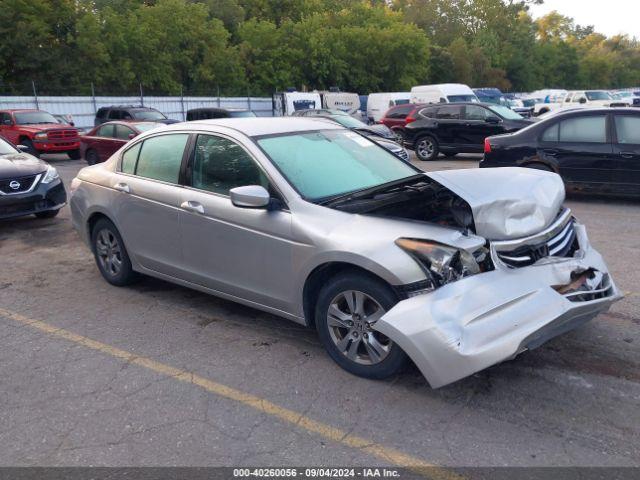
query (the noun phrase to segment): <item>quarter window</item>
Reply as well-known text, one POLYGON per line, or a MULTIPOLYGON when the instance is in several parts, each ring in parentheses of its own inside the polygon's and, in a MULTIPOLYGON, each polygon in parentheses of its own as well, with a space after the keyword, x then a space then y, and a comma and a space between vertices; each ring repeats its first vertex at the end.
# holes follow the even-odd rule
POLYGON ((135 171, 136 175, 156 180, 172 183, 178 183, 180 169, 185 148, 188 138, 188 134, 170 134, 168 135, 162 135, 150 138, 143 142, 135 171))
POLYGON ((602 115, 600 116, 589 116, 573 118, 565 120, 560 123, 559 141, 569 143, 606 143, 606 116, 602 115))
POLYGON ((137 143, 137 144, 125 151, 122 157, 121 172, 129 174, 134 174, 137 160, 142 143, 137 143))
POLYGON ((549 142, 558 142, 559 134, 559 124, 557 123, 554 125, 546 129, 542 136, 542 141, 549 142))
POLYGON ((618 144, 629 144, 640 145, 640 116, 623 115, 615 116, 615 124, 618 144))
POLYGON ((192 170, 192 187, 228 196, 230 189, 241 186, 254 185, 261 185, 268 189, 269 185, 266 177, 246 151, 238 144, 225 138, 209 135, 199 135, 197 139, 192 170))

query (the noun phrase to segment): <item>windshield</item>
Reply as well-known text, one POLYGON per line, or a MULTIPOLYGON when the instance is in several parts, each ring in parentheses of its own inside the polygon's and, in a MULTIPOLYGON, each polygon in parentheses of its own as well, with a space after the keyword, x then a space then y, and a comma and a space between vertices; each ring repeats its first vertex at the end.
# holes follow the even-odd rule
POLYGON ((588 99, 592 101, 597 100, 608 100, 612 99, 611 95, 607 92, 601 91, 589 91, 585 93, 588 99))
POLYGON ((139 123, 135 125, 135 128, 141 132, 145 132, 152 129, 162 126, 165 124, 150 122, 148 123, 139 123))
POLYGON ((229 117, 232 118, 255 117, 256 117, 255 113, 252 111, 230 111, 229 113, 229 117))
POLYGON ((15 120, 18 125, 39 124, 43 124, 58 123, 55 117, 49 113, 45 112, 37 111, 33 111, 29 112, 17 112, 14 114, 15 120))
POLYGON ((335 115, 337 116, 327 117, 335 121, 341 125, 347 128, 360 128, 368 126, 363 122, 355 118, 348 115, 335 115))
POLYGON ((153 110, 138 110, 132 112, 135 119, 140 120, 166 120, 166 117, 161 113, 157 111, 153 110))
POLYGON ((488 108, 503 118, 511 120, 519 120, 523 119, 523 117, 509 108, 504 106, 498 105, 492 105, 488 107, 488 108))
POLYGON ((11 145, 7 142, 1 139, 0 140, 0 155, 13 154, 18 153, 18 151, 11 145))
POLYGON ((478 102, 477 96, 473 95, 450 95, 446 97, 451 103, 462 102, 478 102))
POLYGON ((418 171, 406 163, 373 142, 353 132, 341 130, 325 130, 321 131, 288 134, 263 138, 258 140, 259 145, 297 191, 305 198, 313 202, 377 186, 416 175, 418 171))
POLYGON ((617 92, 615 95, 620 98, 624 98, 631 97, 633 96, 632 92, 617 92))

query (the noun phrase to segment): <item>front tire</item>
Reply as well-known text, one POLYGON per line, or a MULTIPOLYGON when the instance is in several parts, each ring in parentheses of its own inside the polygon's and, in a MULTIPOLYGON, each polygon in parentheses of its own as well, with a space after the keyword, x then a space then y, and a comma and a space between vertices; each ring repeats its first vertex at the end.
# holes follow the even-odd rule
POLYGON ((75 149, 77 150, 72 150, 67 152, 68 155, 71 160, 79 160, 81 157, 81 153, 79 149, 75 149))
POLYGON ((375 322, 398 302, 398 298, 391 288, 380 280, 364 274, 350 273, 333 279, 326 283, 319 293, 316 304, 315 323, 321 342, 333 360, 344 369, 355 375, 372 379, 384 379, 397 373, 406 364, 407 356, 398 345, 372 327, 375 322))
POLYGON ((97 266, 105 280, 111 284, 117 286, 125 286, 134 282, 138 277, 137 273, 133 271, 130 259, 122 239, 117 229, 113 223, 104 218, 97 221, 92 231, 92 247, 97 266))
POLYGON ((35 157, 39 158, 40 154, 40 153, 35 147, 33 143, 30 139, 25 138, 20 140, 20 143, 26 147, 26 148, 25 152, 35 157))
POLYGON ((422 161, 430 161, 435 160, 438 156, 439 150, 439 146, 437 141, 433 136, 428 135, 419 138, 415 143, 415 152, 418 159, 422 161))

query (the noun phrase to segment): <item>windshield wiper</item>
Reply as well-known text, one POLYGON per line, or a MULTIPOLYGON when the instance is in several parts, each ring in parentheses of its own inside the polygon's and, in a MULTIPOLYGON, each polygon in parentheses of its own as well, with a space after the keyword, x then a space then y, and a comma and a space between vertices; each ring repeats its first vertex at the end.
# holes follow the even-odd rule
POLYGON ((417 182, 419 180, 425 179, 425 173, 420 173, 412 176, 379 185, 356 191, 327 198, 317 202, 319 205, 328 206, 351 201, 358 199, 366 198, 379 193, 405 187, 417 182))

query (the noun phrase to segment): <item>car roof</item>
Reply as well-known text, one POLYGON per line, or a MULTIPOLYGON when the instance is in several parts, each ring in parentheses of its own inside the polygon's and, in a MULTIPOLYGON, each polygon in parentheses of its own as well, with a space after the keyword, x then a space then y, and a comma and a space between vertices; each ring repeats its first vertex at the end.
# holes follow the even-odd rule
MULTIPOLYGON (((215 127, 217 126, 231 128, 247 136, 258 136, 300 132, 318 130, 318 122, 306 117, 248 117, 244 118, 232 118, 199 120, 188 122, 172 124, 162 131, 173 130, 205 130, 209 127, 215 127)), ((339 124, 328 124, 322 129, 344 129, 339 124)))
POLYGON ((15 113, 18 112, 39 112, 50 113, 43 110, 35 109, 4 109, 0 111, 7 112, 15 113))
POLYGON ((187 112, 239 112, 250 111, 249 109, 235 108, 210 107, 198 107, 200 108, 195 108, 187 110, 187 112))

